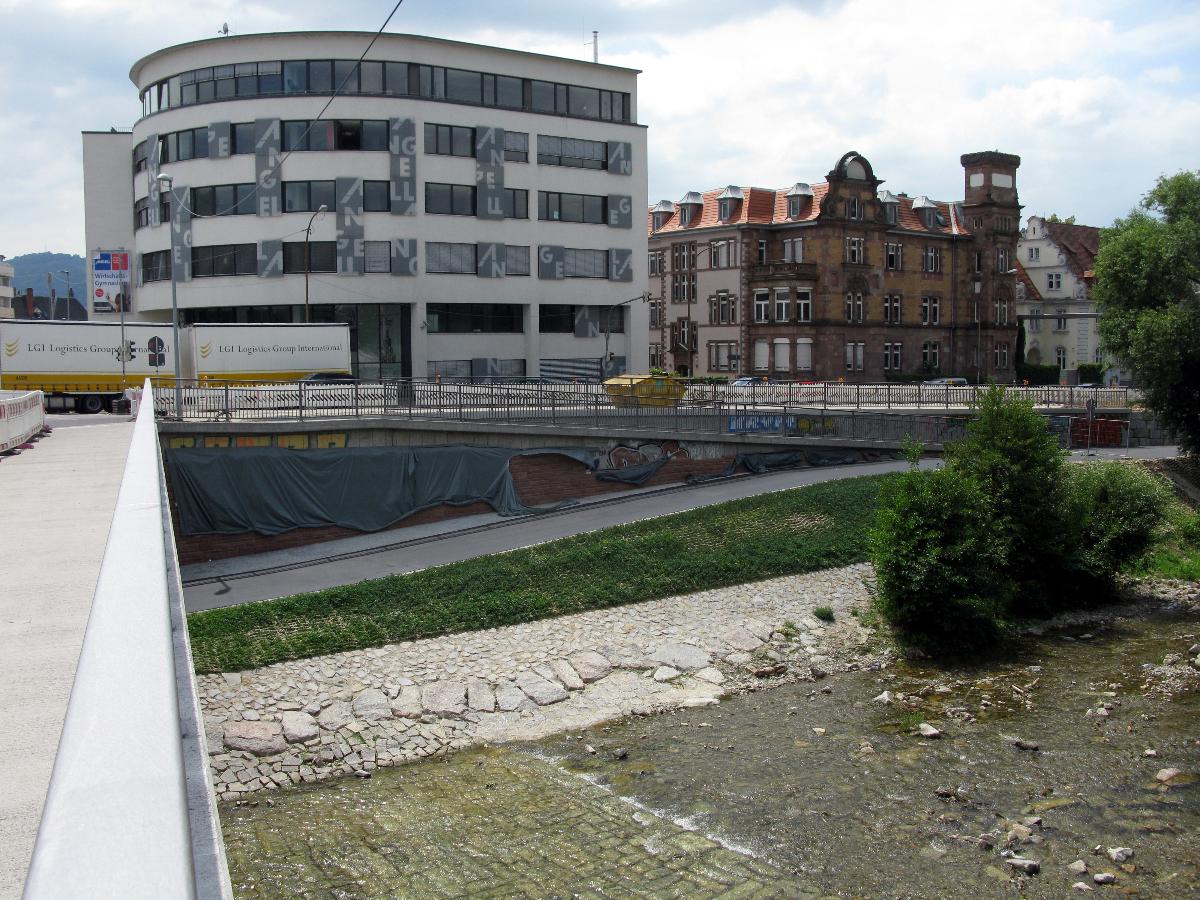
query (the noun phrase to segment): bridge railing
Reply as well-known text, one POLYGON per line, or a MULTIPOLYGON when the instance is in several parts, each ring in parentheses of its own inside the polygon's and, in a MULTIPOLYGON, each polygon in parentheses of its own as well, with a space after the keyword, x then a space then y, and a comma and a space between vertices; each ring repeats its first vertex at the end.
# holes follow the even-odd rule
POLYGON ((209 774, 206 749, 194 679, 152 404, 143 404, 137 418, 85 633, 25 888, 26 900, 84 897, 224 899, 232 896, 209 774))

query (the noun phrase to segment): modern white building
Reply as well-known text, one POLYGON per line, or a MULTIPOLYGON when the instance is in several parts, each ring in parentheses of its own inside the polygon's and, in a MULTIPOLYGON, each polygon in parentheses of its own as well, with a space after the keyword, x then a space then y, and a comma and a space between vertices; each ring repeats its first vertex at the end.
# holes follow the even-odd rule
POLYGON ((1082 364, 1105 363, 1100 349, 1095 304, 1089 297, 1094 263, 1099 244, 1100 228, 1050 221, 1042 217, 1031 215, 1018 243, 1019 276, 1016 291, 1017 316, 1024 316, 1026 330, 1025 359, 1031 364, 1056 365, 1064 374, 1082 364))
POLYGON ((648 307, 639 298, 646 281, 646 129, 637 123, 636 70, 417 36, 384 34, 358 63, 374 35, 347 31, 224 37, 166 48, 137 61, 130 74, 142 100, 142 117, 130 133, 84 133, 86 240, 91 253, 128 251, 134 318, 169 321, 173 267, 182 322, 350 322, 356 372, 360 377, 491 376, 591 377, 646 366, 648 307))
POLYGON ((14 314, 14 304, 15 290, 13 282, 15 271, 12 264, 5 262, 5 257, 0 254, 0 318, 12 318, 14 314))

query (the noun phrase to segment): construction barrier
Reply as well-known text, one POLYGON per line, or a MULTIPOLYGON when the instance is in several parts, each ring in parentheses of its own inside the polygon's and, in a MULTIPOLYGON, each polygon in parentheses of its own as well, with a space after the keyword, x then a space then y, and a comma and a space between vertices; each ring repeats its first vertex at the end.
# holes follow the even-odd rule
POLYGON ((44 430, 44 400, 41 390, 21 393, 0 392, 0 453, 7 452, 20 446, 44 430))

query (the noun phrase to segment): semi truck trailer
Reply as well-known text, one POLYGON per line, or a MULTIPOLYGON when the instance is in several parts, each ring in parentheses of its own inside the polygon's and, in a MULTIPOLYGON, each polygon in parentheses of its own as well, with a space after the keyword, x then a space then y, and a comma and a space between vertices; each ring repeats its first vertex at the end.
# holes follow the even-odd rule
POLYGON ((43 390, 48 409, 94 413, 110 409, 128 387, 140 387, 148 377, 156 387, 173 386, 177 351, 181 378, 187 384, 217 385, 231 383, 294 381, 318 372, 351 373, 349 326, 342 324, 298 325, 199 324, 179 329, 180 348, 174 346, 174 333, 169 323, 109 323, 0 320, 0 390, 43 390))

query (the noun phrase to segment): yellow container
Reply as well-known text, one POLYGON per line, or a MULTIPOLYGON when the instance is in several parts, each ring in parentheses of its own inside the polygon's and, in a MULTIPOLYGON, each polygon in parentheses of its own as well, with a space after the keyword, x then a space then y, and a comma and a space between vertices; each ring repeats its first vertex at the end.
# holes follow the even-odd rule
POLYGON ((667 376, 645 375, 621 375, 606 380, 603 385, 614 406, 623 407, 665 407, 676 406, 686 393, 686 384, 678 379, 667 376))

